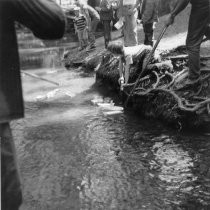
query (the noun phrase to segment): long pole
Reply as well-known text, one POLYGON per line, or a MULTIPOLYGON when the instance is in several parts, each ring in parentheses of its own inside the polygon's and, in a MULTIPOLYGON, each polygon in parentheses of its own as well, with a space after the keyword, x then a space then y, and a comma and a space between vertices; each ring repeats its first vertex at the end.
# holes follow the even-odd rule
POLYGON ((131 91, 126 100, 124 105, 125 105, 126 108, 127 106, 127 105, 131 95, 132 95, 137 85, 143 74, 144 74, 149 63, 158 45, 165 32, 167 28, 167 26, 165 26, 162 30, 153 48, 152 49, 152 50, 149 55, 148 59, 143 70, 142 71, 139 75, 131 91))
POLYGON ((45 81, 54 85, 59 86, 60 84, 56 82, 50 80, 36 75, 34 74, 23 71, 20 72, 31 77, 41 80, 45 81))

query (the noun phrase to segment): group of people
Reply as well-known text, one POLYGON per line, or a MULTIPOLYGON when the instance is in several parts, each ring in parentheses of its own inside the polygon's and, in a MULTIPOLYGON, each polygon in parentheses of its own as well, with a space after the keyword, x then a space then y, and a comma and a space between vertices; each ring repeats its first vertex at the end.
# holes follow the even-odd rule
POLYGON ((101 21, 102 25, 103 25, 104 31, 105 47, 107 47, 108 43, 111 39, 111 22, 113 19, 113 10, 111 1, 107 0, 101 0, 100 5, 94 8, 90 6, 84 1, 80 0, 76 0, 75 3, 76 7, 74 8, 75 14, 74 25, 75 31, 77 34, 79 42, 79 49, 82 50, 89 46, 90 49, 95 49, 95 33, 99 22, 101 21))
POLYGON ((105 48, 107 48, 108 44, 111 40, 111 34, 113 23, 116 18, 123 22, 122 32, 124 39, 124 44, 126 47, 130 46, 134 46, 138 45, 137 30, 137 24, 141 21, 144 30, 145 36, 144 44, 153 46, 153 29, 155 24, 158 20, 158 0, 101 0, 99 5, 94 8, 84 3, 84 1, 76 0, 75 14, 75 18, 74 22, 75 32, 77 33, 80 47, 78 48, 82 50, 88 46, 88 40, 90 43, 90 48, 95 48, 95 33, 98 24, 100 20, 103 26, 105 48))
MULTIPOLYGON (((65 26, 65 17, 60 7, 56 4, 54 0, 9 0, 1 0, 0 3, 0 57, 0 130, 1 152, 1 206, 3 210, 18 210, 22 202, 22 197, 21 186, 17 167, 14 143, 10 127, 11 120, 22 118, 24 114, 22 91, 17 42, 15 30, 15 23, 16 21, 31 29, 35 36, 41 39, 57 39, 63 37, 65 26)), ((172 24, 176 16, 191 2, 192 8, 190 18, 186 44, 189 57, 189 75, 185 85, 193 85, 199 83, 200 71, 200 46, 204 36, 209 29, 210 15, 210 0, 177 0, 177 4, 168 16, 165 25, 168 26, 172 24)), ((122 13, 125 23, 123 27, 125 40, 129 45, 121 43, 107 43, 107 49, 120 57, 121 64, 120 80, 126 80, 128 83, 129 66, 133 64, 141 53, 148 55, 151 51, 151 46, 145 47, 147 45, 138 45, 135 33, 130 36, 129 28, 135 29, 136 25, 135 19, 137 14, 138 0, 132 1, 121 0, 122 8, 122 13), (126 2, 134 3, 130 5, 124 3, 126 2)), ((87 21, 87 29, 90 33, 91 44, 94 46, 95 37, 94 36, 94 31, 99 21, 99 16, 89 7, 78 2, 81 12, 85 16, 87 21)), ((83 18, 74 21, 77 26, 77 32, 81 30, 84 26, 82 23, 83 18)), ((110 37, 106 36, 104 41, 109 42, 110 37)), ((101 2, 100 13, 104 11, 101 2)), ((151 31, 147 28, 151 26, 146 26, 145 31, 151 31)), ((148 25, 144 21, 142 16, 143 24, 148 25)), ((153 1, 151 0, 144 0, 147 2, 153 1)), ((145 39, 148 44, 153 45, 145 39)), ((87 33, 79 34, 82 36, 87 33)), ((142 63, 144 68, 145 62, 142 63)))
MULTIPOLYGON (((121 5, 122 15, 124 19, 123 31, 124 35, 124 44, 121 42, 113 42, 108 46, 108 50, 114 54, 120 57, 119 70, 119 76, 120 74, 119 83, 122 90, 124 85, 128 84, 129 78, 129 70, 134 61, 139 62, 138 59, 143 59, 143 63, 147 63, 147 59, 152 49, 151 47, 146 47, 146 45, 154 46, 152 41, 153 33, 153 26, 157 19, 157 11, 158 1, 152 0, 144 0, 142 1, 134 0, 132 4, 123 4, 127 0, 122 0, 121 5), (145 34, 145 38, 144 45, 138 45, 137 34, 137 22, 136 24, 137 8, 141 2, 140 8, 142 21, 145 34)), ((166 17, 165 27, 167 27, 173 23, 175 18, 180 12, 186 8, 190 2, 192 6, 191 13, 189 22, 188 31, 186 42, 186 46, 189 57, 189 72, 187 80, 185 80, 181 86, 186 87, 200 83, 200 48, 204 35, 209 36, 208 34, 210 21, 210 0, 177 0, 177 2, 172 9, 171 13, 166 17)), ((141 68, 144 69, 146 65, 142 65, 141 68)))
POLYGON ((119 41, 115 42, 111 42, 108 46, 108 50, 115 55, 119 57, 119 79, 120 89, 123 90, 124 85, 128 84, 129 78, 129 74, 131 65, 137 64, 140 69, 144 69, 148 61, 149 56, 152 50, 153 42, 153 31, 155 23, 158 21, 158 0, 120 0, 118 6, 118 15, 119 21, 123 23, 122 26, 123 42, 119 41), (139 45, 138 42, 137 29, 138 22, 142 23, 145 36, 144 43, 139 45))

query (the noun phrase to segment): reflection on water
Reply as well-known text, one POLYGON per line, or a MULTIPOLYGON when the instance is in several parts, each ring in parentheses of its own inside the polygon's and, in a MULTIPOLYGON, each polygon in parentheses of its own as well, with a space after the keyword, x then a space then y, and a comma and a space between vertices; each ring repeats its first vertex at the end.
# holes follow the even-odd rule
POLYGON ((186 135, 179 135, 165 131, 154 123, 142 121, 129 116, 115 116, 112 118, 96 118, 88 122, 88 126, 80 135, 80 139, 87 142, 86 154, 86 164, 87 168, 80 186, 80 196, 82 209, 180 209, 184 208, 193 209, 199 209, 210 205, 210 173, 209 169, 210 165, 209 161, 202 163, 207 172, 203 178, 198 167, 201 157, 210 158, 209 154, 200 154, 199 149, 193 141, 200 144, 202 141, 210 149, 208 139, 202 136, 195 137, 186 135))

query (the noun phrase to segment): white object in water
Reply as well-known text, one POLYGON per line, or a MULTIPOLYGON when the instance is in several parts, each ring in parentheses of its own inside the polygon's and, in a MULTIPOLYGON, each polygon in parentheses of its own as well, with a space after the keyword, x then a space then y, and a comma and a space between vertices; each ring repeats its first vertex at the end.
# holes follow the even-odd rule
POLYGON ((101 98, 94 98, 96 99, 92 99, 91 102, 95 105, 99 103, 102 103, 103 101, 103 99, 101 98))
POLYGON ((103 108, 107 108, 108 107, 113 106, 113 104, 107 103, 97 103, 98 106, 103 108))
POLYGON ((121 114, 123 112, 119 110, 120 111, 111 111, 103 112, 104 115, 112 115, 121 114))
POLYGON ((72 98, 73 97, 77 94, 71 92, 68 90, 63 89, 63 90, 60 91, 62 92, 66 95, 72 98))
POLYGON ((56 89, 47 93, 47 98, 51 98, 54 97, 59 90, 60 89, 56 89))
POLYGON ((107 108, 110 110, 115 111, 123 111, 123 107, 117 106, 111 106, 107 108))
POLYGON ((97 103, 98 106, 104 109, 114 111, 123 111, 123 107, 118 106, 114 106, 114 105, 113 101, 112 103, 97 103))
POLYGON ((38 95, 37 97, 36 95, 36 100, 39 101, 41 101, 47 99, 46 95, 38 95))

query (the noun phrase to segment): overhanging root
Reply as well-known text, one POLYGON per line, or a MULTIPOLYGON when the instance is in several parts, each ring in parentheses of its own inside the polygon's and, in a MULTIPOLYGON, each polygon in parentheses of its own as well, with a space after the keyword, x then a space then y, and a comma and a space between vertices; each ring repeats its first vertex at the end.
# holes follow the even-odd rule
POLYGON ((160 92, 163 92, 171 95, 176 101, 178 105, 178 108, 183 111, 194 112, 195 112, 199 109, 205 106, 205 105, 209 105, 210 101, 210 98, 196 104, 197 105, 189 104, 188 102, 188 106, 192 106, 192 108, 188 107, 187 107, 183 104, 183 100, 186 100, 181 98, 177 95, 177 94, 170 90, 159 88, 154 88, 156 89, 152 89, 142 92, 136 92, 134 93, 140 96, 144 96, 148 94, 160 92))

